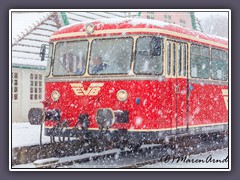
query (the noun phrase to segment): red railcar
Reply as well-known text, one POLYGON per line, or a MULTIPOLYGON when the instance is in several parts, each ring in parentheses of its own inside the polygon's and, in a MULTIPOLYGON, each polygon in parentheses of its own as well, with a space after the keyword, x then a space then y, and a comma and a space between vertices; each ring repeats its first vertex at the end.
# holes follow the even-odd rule
MULTIPOLYGON (((98 137, 103 134, 108 134, 110 141, 124 142, 137 145, 145 141, 150 142, 164 138, 170 135, 207 133, 211 132, 228 131, 228 41, 222 38, 211 36, 175 25, 153 20, 139 19, 105 19, 78 23, 59 29, 50 37, 50 59, 48 63, 48 74, 45 80, 45 98, 43 102, 44 110, 34 108, 29 111, 29 121, 35 123, 44 121, 45 129, 45 135, 49 136, 70 137, 76 136, 89 139, 98 137)), ((44 56, 44 51, 40 52, 44 56)))

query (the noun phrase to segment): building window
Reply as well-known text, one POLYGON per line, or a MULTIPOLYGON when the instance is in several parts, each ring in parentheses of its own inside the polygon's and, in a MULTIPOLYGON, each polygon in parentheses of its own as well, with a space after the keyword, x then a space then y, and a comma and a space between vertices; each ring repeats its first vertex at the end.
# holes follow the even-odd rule
POLYGON ((19 96, 18 98, 18 87, 19 81, 18 83, 19 74, 15 72, 13 73, 12 74, 12 100, 18 100, 19 96))
POLYGON ((180 19, 180 25, 184 27, 186 27, 186 21, 182 19, 180 19))
POLYGON ((169 15, 164 15, 164 21, 167 22, 171 23, 171 16, 169 15))
POLYGON ((148 14, 152 14, 153 16, 154 12, 150 11, 152 12, 148 12, 148 14))
POLYGON ((30 100, 40 100, 42 99, 43 87, 43 81, 42 74, 30 74, 30 100))
POLYGON ((154 16, 155 15, 147 15, 147 19, 155 19, 154 16))

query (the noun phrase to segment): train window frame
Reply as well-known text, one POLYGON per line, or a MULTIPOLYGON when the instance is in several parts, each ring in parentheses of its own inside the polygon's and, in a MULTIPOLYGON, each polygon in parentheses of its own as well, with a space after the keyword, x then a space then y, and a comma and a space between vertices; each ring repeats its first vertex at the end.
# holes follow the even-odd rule
MULTIPOLYGON (((190 49, 190 76, 191 78, 204 79, 210 79, 211 75, 211 56, 210 54, 211 50, 209 46, 202 45, 198 44, 191 44, 190 49), (192 71, 193 61, 194 63, 193 58, 195 56, 200 56, 201 60, 202 61, 207 59, 203 59, 204 58, 208 58, 207 60, 208 64, 208 66, 206 66, 208 69, 208 75, 207 77, 203 76, 196 75, 196 76, 195 78, 192 74, 192 71), (203 52, 201 48, 207 48, 208 50, 208 56, 202 56, 202 52, 203 52), (193 49, 194 45, 195 47, 199 47, 198 52, 200 54, 198 54, 194 52, 193 54, 193 49)), ((199 62, 199 59, 198 60, 199 62)))
POLYGON ((188 43, 187 41, 180 41, 176 39, 171 39, 167 38, 166 41, 166 76, 173 77, 181 77, 185 78, 187 77, 188 69, 188 46, 189 48, 188 43), (179 54, 179 50, 178 49, 181 45, 181 58, 180 56, 181 63, 180 62, 181 66, 181 73, 179 76, 179 55, 178 57, 177 55, 179 54), (171 48, 170 56, 170 67, 167 65, 169 65, 168 60, 169 62, 169 54, 168 49, 169 51, 168 42, 171 48), (168 68, 170 68, 170 73, 167 72, 168 68), (175 75, 174 73, 175 70, 175 75), (176 57, 177 56, 177 57, 177 60, 176 57))
POLYGON ((179 63, 179 56, 178 59, 178 66, 177 65, 178 69, 177 68, 178 72, 178 77, 182 77, 186 78, 187 76, 187 71, 188 55, 188 46, 187 42, 180 41, 182 42, 177 42, 178 46, 178 56, 179 54, 179 46, 181 47, 180 50, 180 59, 181 63, 179 63), (179 68, 180 65, 181 68, 179 68))
MULTIPOLYGON (((54 47, 54 58, 52 58, 52 76, 57 77, 64 76, 62 77, 69 76, 84 76, 85 72, 86 74, 87 64, 88 58, 89 44, 90 44, 88 39, 84 39, 82 40, 76 40, 60 41, 56 42, 55 46, 54 47), (57 62, 56 55, 57 50, 56 49, 58 44, 67 43, 73 43, 75 42, 87 42, 86 49, 85 62, 85 66, 83 67, 85 67, 82 73, 78 74, 79 73, 73 73, 61 75, 58 75, 54 74, 55 62, 56 60, 57 62)), ((61 62, 62 66, 64 65, 61 62)))
POLYGON ((172 42, 168 40, 167 40, 166 44, 167 42, 166 53, 166 58, 167 64, 166 62, 167 70, 167 76, 171 76, 171 66, 172 62, 171 64, 172 52, 172 42))
MULTIPOLYGON (((228 51, 216 48, 212 48, 211 51, 211 79, 213 80, 224 81, 228 81, 228 77, 229 79, 228 74, 229 72, 228 65, 229 67, 228 62, 229 64, 228 59, 228 51), (214 58, 219 58, 218 60, 214 60, 215 61, 217 62, 218 61, 222 63, 226 62, 227 73, 225 75, 226 75, 226 79, 220 78, 214 78, 213 75, 214 71, 213 73, 213 61, 214 58), (219 55, 220 53, 219 57, 213 57, 213 53, 214 55, 213 51, 217 51, 220 52, 219 55), (223 58, 221 58, 221 52, 226 54, 225 59, 223 58)), ((224 75, 222 76, 224 77, 224 75)))
POLYGON ((172 46, 173 46, 172 49, 172 76, 175 77, 176 75, 176 42, 174 42, 172 46))
POLYGON ((188 44, 187 43, 183 43, 183 47, 182 51, 184 51, 182 53, 183 57, 182 55, 183 61, 183 72, 182 74, 185 78, 187 76, 187 72, 188 70, 187 69, 188 65, 187 67, 188 59, 188 44))
POLYGON ((183 61, 182 54, 182 44, 184 43, 178 43, 178 47, 177 51, 178 59, 177 57, 178 63, 177 61, 178 66, 177 64, 178 69, 177 67, 177 73, 178 75, 177 76, 181 77, 182 75, 182 59, 183 61))
POLYGON ((55 44, 52 42, 49 43, 49 48, 48 53, 49 51, 48 55, 47 62, 45 77, 49 77, 50 75, 51 73, 52 75, 51 69, 53 68, 51 68, 53 65, 53 59, 54 57, 53 56, 55 51, 54 47, 55 49, 55 44))
MULTIPOLYGON (((142 35, 144 36, 140 36, 136 38, 135 46, 134 59, 133 71, 135 75, 155 75, 160 76, 158 75, 163 75, 164 71, 164 38, 161 36, 155 36, 151 35, 147 36, 148 35, 142 35), (140 73, 136 71, 137 54, 137 50, 138 40, 141 38, 150 38, 153 37, 151 38, 158 37, 161 39, 161 53, 159 57, 161 57, 161 62, 162 60, 161 67, 161 72, 158 73, 154 72, 156 73, 149 72, 151 73, 145 73, 147 72, 140 73)), ((150 48, 149 51, 150 53, 150 48)))
POLYGON ((90 47, 90 51, 88 61, 88 67, 86 69, 89 75, 92 76, 99 76, 116 75, 126 75, 130 73, 133 60, 133 56, 134 44, 134 38, 131 36, 121 37, 115 36, 117 37, 105 38, 96 38, 91 41, 90 47), (99 40, 110 40, 114 39, 112 40, 117 39, 130 39, 132 40, 131 45, 131 51, 130 51, 131 53, 129 65, 129 71, 125 73, 92 73, 94 74, 90 73, 90 71, 91 61, 93 48, 92 47, 94 41, 99 40))

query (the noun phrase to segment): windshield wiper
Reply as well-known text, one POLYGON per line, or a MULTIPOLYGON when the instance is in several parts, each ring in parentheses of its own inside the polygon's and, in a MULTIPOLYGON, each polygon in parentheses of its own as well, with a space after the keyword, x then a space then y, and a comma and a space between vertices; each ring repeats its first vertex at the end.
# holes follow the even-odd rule
POLYGON ((66 70, 67 74, 70 73, 70 72, 58 58, 58 61, 65 70, 66 70))

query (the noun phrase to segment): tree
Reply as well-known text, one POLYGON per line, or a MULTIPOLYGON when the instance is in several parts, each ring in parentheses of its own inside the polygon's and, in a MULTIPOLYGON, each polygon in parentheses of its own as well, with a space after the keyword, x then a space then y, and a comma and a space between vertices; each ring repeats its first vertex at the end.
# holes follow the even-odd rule
POLYGON ((202 28, 204 33, 214 35, 223 37, 227 38, 228 36, 228 17, 219 15, 212 15, 206 18, 201 21, 202 28))

